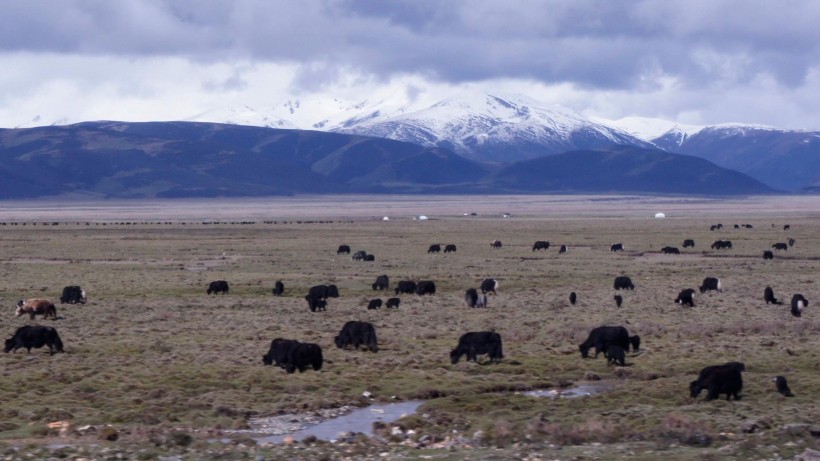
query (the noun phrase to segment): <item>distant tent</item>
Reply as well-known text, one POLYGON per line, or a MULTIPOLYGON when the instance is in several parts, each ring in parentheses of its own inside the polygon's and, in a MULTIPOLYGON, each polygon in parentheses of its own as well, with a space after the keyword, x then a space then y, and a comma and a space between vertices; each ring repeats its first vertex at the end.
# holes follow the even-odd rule
POLYGON ((384 216, 382 220, 385 221, 389 221, 389 217, 385 216, 384 216))
POLYGON ((667 216, 663 213, 661 212, 657 212, 654 217, 657 218, 664 218, 667 216))
POLYGON ((428 220, 428 217, 424 215, 420 215, 419 217, 418 215, 418 220, 428 220))

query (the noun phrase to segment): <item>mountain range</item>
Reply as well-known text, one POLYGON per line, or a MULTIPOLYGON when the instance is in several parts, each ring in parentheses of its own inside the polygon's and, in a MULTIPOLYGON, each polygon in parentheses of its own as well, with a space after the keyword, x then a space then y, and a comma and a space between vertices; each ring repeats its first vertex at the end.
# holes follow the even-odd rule
POLYGON ((522 193, 627 192, 693 194, 749 194, 816 189, 820 184, 820 133, 748 125, 688 126, 662 120, 634 117, 617 120, 592 119, 562 107, 545 104, 521 95, 462 94, 423 108, 400 107, 380 102, 349 103, 339 100, 306 103, 295 101, 261 111, 245 106, 210 111, 179 122, 96 122, 0 130, 0 170, 6 180, 0 184, 0 198, 74 194, 110 197, 162 197, 293 194, 298 193, 522 193))
POLYGON ((333 116, 314 121, 305 111, 328 112, 294 100, 262 112, 245 106, 214 111, 196 116, 190 120, 262 126, 308 129, 379 137, 409 142, 423 146, 445 148, 467 158, 481 162, 505 164, 576 150, 608 148, 613 145, 626 145, 700 157, 726 168, 740 171, 775 189, 789 191, 820 186, 820 131, 787 130, 758 125, 728 124, 709 126, 684 125, 658 119, 631 117, 614 120, 587 117, 564 107, 544 103, 522 95, 499 95, 464 93, 423 108, 394 107, 388 104, 362 102, 355 104, 345 104, 337 100, 331 101, 333 116))

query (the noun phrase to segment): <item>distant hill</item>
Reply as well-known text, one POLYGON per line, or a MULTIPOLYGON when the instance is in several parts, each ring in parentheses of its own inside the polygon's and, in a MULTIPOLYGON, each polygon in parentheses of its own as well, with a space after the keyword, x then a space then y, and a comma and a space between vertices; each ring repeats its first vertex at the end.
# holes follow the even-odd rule
POLYGON ((618 146, 608 149, 575 151, 516 163, 490 175, 487 180, 494 190, 554 192, 568 193, 581 192, 607 193, 612 192, 733 195, 740 194, 766 194, 774 192, 771 188, 743 174, 717 166, 700 158, 629 146, 618 146))
POLYGON ((339 193, 385 191, 415 193, 439 185, 473 181, 487 173, 482 166, 443 149, 423 147, 408 143, 368 137, 310 131, 287 130, 207 123, 175 122, 128 123, 118 122, 88 122, 74 125, 0 130, 0 194, 2 198, 25 198, 71 194, 126 198, 290 195, 300 193, 339 193))
POLYGON ((467 193, 632 192, 717 195, 772 193, 771 189, 740 173, 729 171, 698 158, 633 147, 619 147, 602 150, 583 150, 520 162, 501 168, 472 161, 443 148, 425 147, 405 142, 347 134, 194 122, 89 122, 73 125, 0 130, 0 199, 22 199, 53 196, 80 196, 107 198, 165 198, 347 193, 467 193))
POLYGON ((811 132, 784 130, 765 127, 745 126, 729 126, 707 127, 688 137, 676 148, 669 146, 669 151, 700 157, 721 166, 742 172, 775 188, 794 192, 804 187, 820 184, 820 132, 811 132))

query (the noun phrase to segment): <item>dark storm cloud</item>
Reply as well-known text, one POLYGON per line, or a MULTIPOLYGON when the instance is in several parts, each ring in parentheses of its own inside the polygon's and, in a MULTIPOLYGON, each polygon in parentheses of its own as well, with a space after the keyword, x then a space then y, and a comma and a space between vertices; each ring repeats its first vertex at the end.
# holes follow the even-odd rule
POLYGON ((13 0, 4 2, 0 23, 0 52, 49 52, 99 55, 152 56, 178 56, 199 61, 249 60, 303 64, 299 79, 307 86, 319 86, 351 69, 384 78, 403 73, 417 73, 454 83, 500 78, 529 78, 547 83, 572 82, 583 87, 635 89, 647 84, 647 80, 662 75, 673 77, 687 86, 743 84, 765 74, 786 86, 799 86, 820 59, 820 2, 754 2, 734 0, 626 1, 516 1, 474 0, 452 1, 426 0, 386 1, 353 0, 263 1, 150 1, 67 0, 59 1, 13 0))

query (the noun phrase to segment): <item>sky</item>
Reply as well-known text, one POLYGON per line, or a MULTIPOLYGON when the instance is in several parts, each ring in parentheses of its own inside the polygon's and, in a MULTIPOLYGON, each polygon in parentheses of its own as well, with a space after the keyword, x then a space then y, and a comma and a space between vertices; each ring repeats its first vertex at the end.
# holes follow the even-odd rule
POLYGON ((184 120, 209 110, 242 105, 262 109, 293 101, 385 101, 421 108, 463 91, 519 93, 547 103, 559 104, 588 116, 612 119, 633 116, 662 118, 685 124, 753 123, 791 129, 820 130, 820 1, 692 0, 617 1, 553 0, 276 0, 3 0, 0 26, 0 128, 98 120, 184 120))

